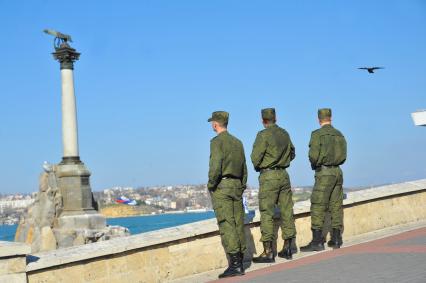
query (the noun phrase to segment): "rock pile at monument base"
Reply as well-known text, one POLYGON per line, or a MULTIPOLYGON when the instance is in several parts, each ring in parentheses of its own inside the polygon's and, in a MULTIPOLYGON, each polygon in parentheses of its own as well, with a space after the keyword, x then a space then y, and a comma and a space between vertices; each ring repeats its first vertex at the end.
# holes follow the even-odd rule
POLYGON ((96 210, 81 214, 66 216, 63 215, 63 200, 61 190, 58 186, 57 177, 55 172, 58 165, 54 165, 41 174, 39 184, 39 191, 34 203, 29 207, 25 215, 21 219, 15 237, 15 241, 30 244, 32 252, 46 251, 64 247, 81 245, 93 242, 108 240, 113 238, 126 236, 130 235, 129 229, 119 226, 107 226, 105 218, 97 212, 98 207, 92 195, 93 206, 96 210))

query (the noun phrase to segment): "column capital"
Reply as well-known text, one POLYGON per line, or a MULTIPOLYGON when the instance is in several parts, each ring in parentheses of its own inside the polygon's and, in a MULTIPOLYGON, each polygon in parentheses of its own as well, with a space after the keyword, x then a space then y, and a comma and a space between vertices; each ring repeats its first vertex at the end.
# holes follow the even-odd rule
POLYGON ((61 47, 55 48, 56 52, 52 53, 54 57, 54 59, 59 61, 60 63, 60 69, 69 69, 73 70, 73 63, 79 59, 80 53, 76 52, 76 50, 68 45, 67 43, 64 43, 59 46, 61 47))

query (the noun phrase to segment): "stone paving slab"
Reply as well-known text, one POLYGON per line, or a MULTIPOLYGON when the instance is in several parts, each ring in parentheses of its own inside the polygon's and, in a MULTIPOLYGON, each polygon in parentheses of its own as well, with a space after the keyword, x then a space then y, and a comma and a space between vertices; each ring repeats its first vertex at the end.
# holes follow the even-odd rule
MULTIPOLYGON (((393 243, 390 245, 399 246, 422 246, 420 245, 426 246, 426 237, 418 236, 420 237, 410 238, 412 239, 407 239, 403 242, 399 242, 393 243)), ((425 270, 426 268, 426 261, 425 263, 425 270)))
POLYGON ((245 282, 261 283, 268 282, 287 282, 291 283, 302 282, 334 282, 339 283, 343 282, 348 283, 371 282, 415 282, 424 283, 426 279, 426 271, 425 266, 426 254, 398 254, 366 254, 346 255, 301 267, 279 272, 270 273, 256 278, 251 278, 241 282, 245 282))
POLYGON ((314 255, 310 257, 289 262, 249 273, 245 276, 230 278, 219 282, 283 282, 284 279, 287 282, 378 282, 426 282, 426 271, 425 267, 426 257, 426 245, 409 245, 405 244, 408 239, 419 238, 426 238, 426 227, 421 228, 376 240, 314 255), (399 246, 391 245, 394 243, 400 243, 399 246))

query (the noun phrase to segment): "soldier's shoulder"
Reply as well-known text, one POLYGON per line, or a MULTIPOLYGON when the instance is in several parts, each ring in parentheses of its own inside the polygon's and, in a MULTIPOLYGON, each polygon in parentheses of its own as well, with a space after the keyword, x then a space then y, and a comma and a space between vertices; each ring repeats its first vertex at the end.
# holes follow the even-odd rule
POLYGON ((259 131, 258 130, 257 136, 262 136, 260 137, 267 135, 268 135, 268 128, 264 128, 266 129, 263 129, 259 131))
POLYGON ((239 139, 235 136, 231 134, 229 134, 223 139, 227 139, 223 141, 226 143, 235 144, 242 147, 243 145, 240 139, 239 139))
POLYGON ((218 135, 214 137, 210 140, 210 143, 215 143, 219 142, 219 136, 218 135))
POLYGON ((319 135, 321 132, 321 128, 317 129, 311 132, 311 135, 314 136, 319 135))
POLYGON ((289 135, 288 131, 284 128, 279 126, 277 126, 277 130, 287 135, 289 135))
POLYGON ((233 137, 237 143, 241 146, 243 146, 243 144, 241 140, 234 136, 233 137))
POLYGON ((261 130, 257 133, 260 134, 264 134, 268 133, 269 129, 270 128, 265 128, 261 130))
POLYGON ((236 142, 234 141, 240 141, 235 136, 228 132, 227 132, 224 134, 219 135, 219 139, 225 143, 227 143, 232 141, 236 142))
POLYGON ((335 128, 333 128, 336 135, 339 135, 344 137, 343 133, 339 130, 335 128))
POLYGON ((231 140, 239 141, 239 139, 233 135, 229 133, 228 134, 227 136, 224 136, 224 138, 233 139, 231 140))

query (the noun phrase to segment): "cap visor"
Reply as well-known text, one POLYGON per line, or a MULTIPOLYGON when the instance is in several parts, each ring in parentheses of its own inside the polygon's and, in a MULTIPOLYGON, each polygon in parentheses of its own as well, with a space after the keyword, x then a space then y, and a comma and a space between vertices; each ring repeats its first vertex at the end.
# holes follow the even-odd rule
POLYGON ((213 118, 210 118, 206 121, 209 122, 213 121, 213 118))

